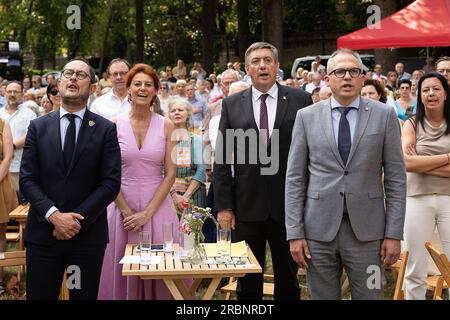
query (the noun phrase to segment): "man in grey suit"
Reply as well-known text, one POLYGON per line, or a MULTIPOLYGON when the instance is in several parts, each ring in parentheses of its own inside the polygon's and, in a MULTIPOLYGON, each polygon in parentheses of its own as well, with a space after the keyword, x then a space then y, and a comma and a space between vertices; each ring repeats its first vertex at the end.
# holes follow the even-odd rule
POLYGON ((341 277, 344 267, 348 275, 352 299, 378 299, 382 297, 382 267, 391 266, 399 257, 404 222, 406 191, 406 176, 401 147, 399 123, 394 109, 376 101, 360 97, 360 91, 363 85, 363 65, 357 53, 347 49, 342 49, 333 53, 328 63, 326 80, 333 93, 331 98, 298 111, 294 126, 288 160, 285 195, 287 239, 290 243, 291 254, 300 267, 307 268, 308 285, 313 299, 341 299, 341 277))

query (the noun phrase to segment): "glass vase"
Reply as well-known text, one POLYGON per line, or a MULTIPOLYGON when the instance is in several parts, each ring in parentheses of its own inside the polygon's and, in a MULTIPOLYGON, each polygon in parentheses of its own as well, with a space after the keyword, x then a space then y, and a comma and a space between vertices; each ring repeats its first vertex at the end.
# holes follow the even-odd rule
POLYGON ((206 253, 203 245, 202 244, 201 237, 200 233, 195 233, 194 239, 194 243, 192 249, 189 251, 188 255, 188 259, 191 264, 195 264, 196 265, 204 263, 206 259, 206 253))

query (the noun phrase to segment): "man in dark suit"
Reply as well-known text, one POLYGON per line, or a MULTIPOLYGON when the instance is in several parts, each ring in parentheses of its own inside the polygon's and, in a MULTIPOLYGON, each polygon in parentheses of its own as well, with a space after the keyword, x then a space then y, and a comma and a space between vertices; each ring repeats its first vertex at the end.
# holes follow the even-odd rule
POLYGON ((103 257, 108 239, 106 207, 115 199, 120 189, 121 169, 121 159, 115 124, 90 112, 86 107, 89 96, 95 91, 95 74, 88 62, 82 59, 75 59, 66 64, 58 83, 58 87, 62 102, 60 110, 41 117, 31 122, 25 143, 20 176, 20 188, 31 205, 27 222, 25 237, 27 245, 27 299, 57 299, 64 271, 67 267, 70 299, 96 299, 103 257))
MULTIPOLYGON (((284 223, 284 192, 286 168, 292 129, 296 114, 299 109, 312 104, 310 95, 301 90, 279 85, 275 80, 279 66, 277 49, 269 43, 258 42, 251 45, 247 50, 245 56, 246 70, 252 80, 252 88, 228 97, 223 100, 216 150, 216 157, 214 170, 215 203, 218 210, 218 221, 228 220, 235 230, 238 240, 245 240, 253 251, 260 265, 264 267, 265 263, 266 241, 270 244, 275 280, 275 299, 299 299, 300 292, 296 275, 297 267, 290 254, 284 223), (230 159, 233 158, 234 179, 233 179, 230 159)), ((237 293, 238 299, 262 299, 263 287, 263 274, 249 274, 243 278, 239 278, 237 293)))

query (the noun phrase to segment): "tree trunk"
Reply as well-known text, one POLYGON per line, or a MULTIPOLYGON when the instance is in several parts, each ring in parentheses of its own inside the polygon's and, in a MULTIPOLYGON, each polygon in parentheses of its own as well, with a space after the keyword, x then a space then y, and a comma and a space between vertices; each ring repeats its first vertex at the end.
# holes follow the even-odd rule
MULTIPOLYGON (((28 31, 31 19, 27 19, 24 25, 20 27, 22 28, 20 33, 19 35, 19 39, 21 48, 25 49, 26 48, 27 40, 27 31, 28 31)), ((27 12, 31 13, 33 8, 34 2, 34 0, 31 0, 27 12)))
MULTIPOLYGON (((375 60, 377 64, 381 64, 383 68, 383 74, 385 74, 389 71, 394 69, 395 64, 398 60, 398 50, 382 49, 375 49, 374 52, 375 56, 375 60)), ((397 0, 374 0, 374 5, 378 5, 381 9, 381 18, 384 18, 396 12, 397 10, 396 4, 397 0)), ((383 25, 380 26, 383 27, 383 25)))
POLYGON ((262 0, 262 25, 263 41, 268 42, 273 45, 278 49, 279 55, 280 60, 281 60, 283 48, 283 19, 282 0, 262 0))
POLYGON ((203 67, 207 74, 213 73, 213 67, 215 59, 214 50, 214 40, 216 28, 215 20, 217 11, 217 0, 206 0, 203 2, 202 13, 202 31, 203 35, 202 42, 202 63, 203 67))
POLYGON ((143 62, 144 60, 144 19, 143 15, 144 7, 143 0, 136 0, 135 4, 136 6, 136 62, 143 62))
POLYGON ((239 60, 244 62, 245 56, 245 52, 249 44, 249 36, 250 32, 249 27, 249 0, 238 0, 237 3, 238 25, 238 34, 239 42, 238 46, 239 54, 239 60))
POLYGON ((111 26, 113 17, 114 7, 114 2, 110 0, 109 5, 109 12, 108 21, 105 29, 103 41, 102 51, 100 65, 100 69, 99 67, 100 75, 105 69, 105 60, 110 60, 110 53, 108 41, 111 26))
MULTIPOLYGON (((87 1, 83 1, 80 9, 81 15, 81 28, 74 31, 75 33, 75 38, 73 42, 73 46, 70 50, 68 56, 69 60, 76 58, 81 45, 81 41, 83 28, 84 27, 83 22, 85 20, 87 7, 87 1)), ((69 46, 70 48, 70 43, 69 46)))

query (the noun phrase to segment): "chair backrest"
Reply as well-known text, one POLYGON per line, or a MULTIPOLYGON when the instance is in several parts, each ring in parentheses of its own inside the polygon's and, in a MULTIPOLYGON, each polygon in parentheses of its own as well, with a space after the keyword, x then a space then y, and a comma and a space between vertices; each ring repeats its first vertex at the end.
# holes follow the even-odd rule
POLYGON ((395 290, 393 300, 403 300, 405 299, 403 287, 404 277, 406 271, 407 261, 408 263, 409 252, 404 250, 401 254, 399 260, 391 267, 398 268, 398 273, 395 290))
POLYGON ((429 242, 425 242, 425 246, 431 256, 431 257, 439 270, 443 279, 447 284, 447 286, 450 286, 450 263, 446 255, 443 253, 434 248, 429 242))
POLYGON ((0 253, 0 267, 11 266, 16 266, 25 265, 26 258, 25 257, 25 251, 10 251, 12 252, 8 252, 0 253))

